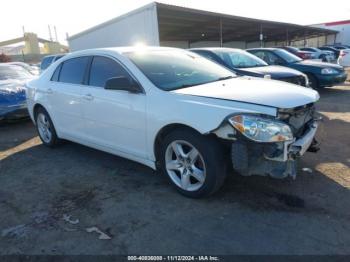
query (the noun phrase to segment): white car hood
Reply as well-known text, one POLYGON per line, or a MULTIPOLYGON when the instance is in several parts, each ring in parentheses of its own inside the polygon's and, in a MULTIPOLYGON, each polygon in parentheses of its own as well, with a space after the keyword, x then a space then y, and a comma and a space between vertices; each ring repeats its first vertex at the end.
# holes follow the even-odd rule
POLYGON ((219 81, 201 85, 179 89, 171 92, 179 94, 188 95, 199 96, 220 99, 230 100, 256 104, 280 108, 292 108, 315 102, 319 99, 319 94, 315 90, 279 81, 263 79, 243 77, 228 79, 230 80, 219 81))

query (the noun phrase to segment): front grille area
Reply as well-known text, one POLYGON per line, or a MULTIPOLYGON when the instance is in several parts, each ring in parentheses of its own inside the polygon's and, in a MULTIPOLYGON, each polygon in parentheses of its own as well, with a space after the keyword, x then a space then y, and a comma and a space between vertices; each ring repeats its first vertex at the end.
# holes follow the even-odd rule
POLYGON ((291 127, 293 134, 296 138, 299 138, 303 136, 305 132, 308 128, 308 124, 314 119, 315 113, 315 107, 313 103, 311 103, 306 105, 290 109, 279 109, 278 114, 278 119, 286 123, 291 127))
POLYGON ((300 75, 301 76, 290 77, 279 79, 282 81, 283 81, 294 84, 304 86, 306 86, 306 81, 304 76, 300 75))

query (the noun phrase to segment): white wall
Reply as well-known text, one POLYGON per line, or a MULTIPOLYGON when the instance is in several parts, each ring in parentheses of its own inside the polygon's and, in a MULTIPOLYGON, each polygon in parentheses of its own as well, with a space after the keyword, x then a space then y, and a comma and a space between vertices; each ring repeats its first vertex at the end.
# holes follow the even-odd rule
MULTIPOLYGON (((350 22, 345 22, 342 24, 335 25, 331 25, 323 24, 315 25, 313 26, 318 27, 335 30, 339 31, 339 32, 336 37, 335 42, 338 43, 349 45, 350 45, 350 22)), ((330 44, 334 44, 334 37, 330 36, 328 36, 327 39, 327 43, 330 44)))
POLYGON ((159 39, 156 6, 154 3, 145 7, 133 11, 115 19, 87 30, 68 39, 70 50, 74 51, 92 48, 124 46, 133 45, 140 42, 149 45, 159 46, 159 39))

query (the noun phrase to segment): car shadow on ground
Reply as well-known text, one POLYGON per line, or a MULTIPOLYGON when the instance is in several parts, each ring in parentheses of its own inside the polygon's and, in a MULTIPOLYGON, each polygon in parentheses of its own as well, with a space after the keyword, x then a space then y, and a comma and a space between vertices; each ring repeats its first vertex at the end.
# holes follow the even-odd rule
POLYGON ((0 152, 14 147, 37 136, 36 132, 34 128, 29 128, 34 125, 33 124, 29 118, 25 119, 16 120, 8 121, 3 121, 5 120, 0 121, 0 152))
MULTIPOLYGON (((172 196, 175 191, 168 182, 167 178, 148 168, 132 161, 70 142, 65 142, 54 149, 45 148, 39 141, 37 144, 14 153, 1 161, 0 169, 3 174, 2 180, 7 176, 11 176, 7 182, 11 182, 13 179, 26 181, 31 178, 30 184, 35 187, 38 181, 45 182, 45 188, 54 188, 53 192, 62 186, 69 195, 69 187, 79 188, 83 180, 88 179, 91 187, 118 187, 122 185, 122 191, 128 191, 130 195, 137 191, 141 191, 150 197, 155 194, 172 196)), ((240 176, 234 173, 229 174, 223 187, 216 195, 200 201, 223 203, 221 201, 234 202, 257 211, 262 210, 267 210, 294 212, 303 212, 307 210, 318 210, 322 212, 333 212, 324 208, 324 204, 331 206, 333 199, 324 198, 320 195, 328 195, 331 191, 337 199, 349 199, 348 190, 336 178, 328 176, 318 169, 318 165, 325 163, 338 163, 341 167, 345 167, 344 172, 348 172, 349 158, 349 142, 343 132, 350 129, 350 123, 339 120, 330 120, 324 116, 324 121, 318 136, 321 143, 321 149, 317 154, 309 153, 299 162, 298 175, 296 181, 289 178, 281 180, 265 177, 254 176, 248 177, 240 176), (312 173, 301 171, 305 167, 310 168, 312 173), (341 125, 343 131, 337 131, 341 125)), ((29 139, 35 134, 28 132, 29 139)), ((338 174, 341 178, 347 174, 338 174)), ((2 181, 2 183, 6 188, 6 181, 2 181)))

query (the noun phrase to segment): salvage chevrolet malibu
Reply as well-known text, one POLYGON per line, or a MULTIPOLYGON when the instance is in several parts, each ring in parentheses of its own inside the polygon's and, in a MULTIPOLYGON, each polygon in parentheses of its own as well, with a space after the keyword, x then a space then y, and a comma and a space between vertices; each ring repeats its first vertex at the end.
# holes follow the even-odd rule
POLYGON ((37 79, 27 83, 27 102, 30 115, 36 126, 43 144, 53 146, 63 139, 79 143, 133 160, 162 171, 181 194, 195 198, 207 196, 218 190, 224 181, 228 164, 241 175, 269 175, 276 178, 282 178, 296 175, 295 164, 296 160, 307 151, 316 151, 317 147, 314 138, 318 124, 314 112, 314 104, 319 98, 318 92, 308 88, 272 80, 236 76, 230 71, 211 61, 191 52, 172 48, 151 47, 143 48, 119 48, 86 50, 70 54, 60 59, 51 66, 37 79))

